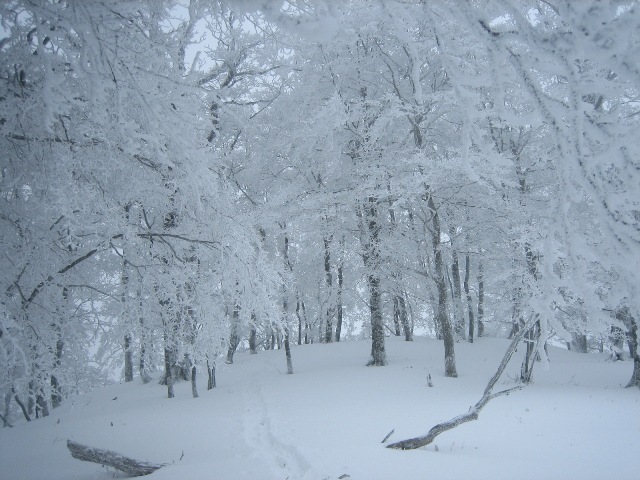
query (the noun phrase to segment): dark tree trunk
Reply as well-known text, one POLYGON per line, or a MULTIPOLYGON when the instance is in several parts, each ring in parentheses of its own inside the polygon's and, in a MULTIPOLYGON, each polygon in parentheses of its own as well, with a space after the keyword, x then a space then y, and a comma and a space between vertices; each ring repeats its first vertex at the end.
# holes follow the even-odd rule
POLYGON ((44 395, 44 393, 41 389, 36 396, 36 418, 45 417, 49 416, 49 412, 48 403, 44 395))
POLYGON ((374 275, 368 275, 367 280, 370 293, 370 308, 372 335, 372 342, 371 357, 366 366, 383 366, 387 364, 384 339, 384 327, 382 313, 380 282, 379 278, 374 275))
POLYGON ((482 263, 479 263, 478 268, 478 308, 477 312, 478 332, 478 337, 482 337, 484 334, 484 325, 483 321, 484 315, 484 289, 483 268, 482 263))
POLYGON ((34 380, 29 380, 29 388, 27 402, 27 411, 29 416, 33 416, 35 412, 36 384, 34 380))
POLYGON ((577 352, 584 353, 588 353, 588 346, 587 337, 585 334, 573 333, 572 335, 572 339, 570 343, 570 347, 569 349, 577 352))
MULTIPOLYGON (((13 392, 9 391, 5 391, 4 400, 4 413, 0 417, 3 423, 3 428, 7 427, 11 428, 14 426, 10 422, 11 405, 13 392)), ((2 337, 2 331, 0 328, 0 337, 2 337)))
POLYGON ((403 330, 405 337, 405 341, 413 341, 413 332, 410 324, 407 306, 405 301, 404 294, 398 297, 399 310, 400 314, 400 323, 402 324, 403 330))
POLYGON ((240 339, 236 332, 232 332, 229 339, 229 343, 226 358, 226 364, 233 364, 234 355, 240 342, 240 339))
POLYGON ((440 219, 434 203, 433 197, 429 192, 427 187, 428 202, 428 206, 431 211, 432 217, 432 238, 435 260, 435 280, 438 293, 437 315, 437 322, 441 329, 444 343, 445 355, 445 376, 450 377, 457 377, 454 346, 455 341, 452 327, 447 310, 447 289, 444 271, 444 264, 440 240, 441 236, 440 219))
POLYGON ((298 321, 297 338, 297 345, 301 345, 302 343, 302 334, 303 326, 302 317, 300 313, 300 301, 298 297, 296 304, 296 310, 295 308, 296 316, 296 317, 298 321))
MULTIPOLYGON (((524 340, 526 347, 525 357, 522 364, 521 369, 520 379, 523 383, 527 384, 531 382, 534 365, 536 357, 536 348, 541 331, 539 321, 536 321, 524 334, 524 340)), ((524 326, 520 327, 524 329, 524 326)))
POLYGON ((226 359, 226 364, 233 364, 234 355, 237 348, 240 342, 240 338, 238 330, 239 328, 239 306, 236 304, 233 311, 232 316, 230 328, 230 334, 226 359))
POLYGON ((636 318, 631 315, 627 308, 626 313, 626 323, 628 330, 628 336, 627 334, 629 350, 634 365, 632 374, 630 380, 627 385, 628 388, 633 386, 640 387, 640 356, 638 346, 638 326, 636 318))
POLYGON ((133 352, 131 335, 127 333, 124 337, 125 364, 124 368, 125 382, 129 382, 133 381, 133 352))
POLYGON ((461 339, 465 337, 465 321, 462 304, 462 298, 461 279, 459 261, 458 252, 453 246, 453 240, 455 233, 455 229, 450 227, 449 234, 451 239, 452 249, 452 262, 453 300, 452 302, 455 315, 455 332, 457 337, 461 339))
MULTIPOLYGON (((147 345, 148 338, 143 313, 143 305, 141 284, 139 285, 137 290, 138 306, 138 321, 140 328, 140 345, 139 368, 139 372, 143 383, 145 384, 150 382, 151 378, 148 372, 147 345)), ((139 282, 143 282, 141 278, 139 282)))
POLYGON ((518 333, 520 328, 520 324, 522 320, 521 315, 521 300, 522 290, 520 287, 512 288, 512 324, 510 332, 508 338, 511 339, 518 333))
POLYGON ((365 221, 367 241, 364 246, 364 263, 368 271, 367 276, 367 282, 369 293, 369 302, 371 323, 372 341, 371 357, 367 365, 370 366, 383 366, 387 364, 385 348, 384 327, 381 298, 382 299, 379 274, 380 265, 379 238, 380 228, 376 206, 377 200, 375 197, 369 197, 365 209, 365 221))
POLYGON ((20 399, 14 389, 12 387, 12 392, 14 396, 14 399, 21 409, 24 416, 27 421, 31 421, 31 415, 28 411, 28 409, 20 399))
POLYGON ((61 405, 62 399, 62 395, 60 389, 59 381, 55 375, 51 375, 50 384, 51 382, 51 402, 52 408, 56 408, 61 405))
MULTIPOLYGON (((53 373, 50 378, 51 390, 51 402, 52 408, 57 408, 62 403, 62 388, 56 373, 60 371, 64 347, 64 342, 62 336, 62 329, 63 315, 61 315, 58 323, 54 324, 53 327, 56 337, 56 345, 54 358, 53 373)), ((67 287, 63 287, 62 291, 63 305, 66 306, 69 299, 69 291, 67 287)))
POLYGON ((5 394, 4 403, 5 403, 4 407, 4 415, 2 416, 3 426, 6 427, 11 427, 13 426, 9 423, 10 407, 12 399, 12 393, 7 391, 5 394))
MULTIPOLYGON (((292 360, 290 347, 288 322, 289 318, 288 307, 289 304, 286 284, 283 283, 282 288, 282 297, 284 341, 284 345, 287 368, 287 374, 293 374, 292 360)), ((283 252, 284 256, 285 268, 292 272, 291 264, 289 258, 289 242, 287 234, 285 232, 284 241, 284 250, 283 252)))
MULTIPOLYGON (((56 408, 61 405, 62 399, 62 395, 61 386, 56 375, 51 375, 51 402, 52 408, 56 408)), ((56 342, 56 349, 55 356, 54 371, 59 371, 61 365, 64 343, 59 336, 56 342)))
POLYGON ((167 340, 165 340, 164 355, 165 372, 164 373, 164 382, 167 387, 167 398, 174 398, 174 387, 173 366, 174 362, 173 357, 173 350, 170 346, 166 344, 167 340))
POLYGON ((626 387, 640 387, 640 355, 636 352, 633 358, 633 363, 634 365, 632 375, 626 387))
POLYGON ((343 290, 343 265, 341 260, 338 265, 337 272, 338 280, 337 303, 337 308, 336 337, 336 342, 340 342, 342 326, 343 322, 343 296, 342 298, 343 290))
POLYGON ((249 337, 249 346, 250 354, 257 354, 257 333, 256 326, 257 320, 255 312, 252 312, 251 317, 251 321, 249 337))
POLYGON ((271 350, 275 350, 276 346, 276 335, 273 326, 269 326, 269 334, 268 339, 266 343, 266 348, 271 350))
MULTIPOLYGON (((122 314, 126 317, 120 320, 125 324, 129 325, 130 320, 127 310, 127 303, 128 299, 130 278, 128 270, 128 264, 125 255, 125 246, 123 242, 121 283, 122 285, 121 301, 122 305, 122 314)), ((132 339, 130 333, 126 333, 123 340, 124 352, 124 372, 125 382, 133 382, 133 360, 132 339)), ((125 214, 125 219, 128 224, 129 218, 130 203, 124 206, 125 214)))
POLYGON ((191 370, 191 380, 192 394, 193 398, 197 398, 198 397, 197 384, 197 370, 195 365, 192 365, 191 370))
POLYGON ((289 335, 289 329, 285 326, 284 333, 284 343, 286 359, 287 367, 287 374, 294 374, 293 370, 291 352, 290 348, 289 335))
MULTIPOLYGON (((521 367, 521 374, 520 378, 523 383, 531 383, 534 362, 537 356, 536 352, 537 344, 541 334, 541 329, 539 319, 537 319, 524 335, 526 346, 525 358, 521 367)), ((535 282, 539 281, 538 260, 538 255, 535 254, 530 244, 525 242, 525 257, 529 273, 535 282)))
POLYGON ((326 237, 323 238, 324 246, 324 260, 325 280, 327 288, 327 306, 325 314, 325 322, 324 343, 331 343, 333 338, 333 328, 332 324, 333 310, 331 303, 332 299, 333 277, 331 269, 330 254, 329 246, 331 241, 326 237))
POLYGON ((393 312, 394 332, 395 336, 399 336, 401 335, 400 324, 400 318, 399 305, 398 296, 394 294, 393 299, 393 312))
POLYGON ((475 324, 473 308, 469 285, 470 271, 470 256, 467 254, 465 258, 465 267, 464 290, 466 295, 468 307, 469 324, 469 328, 468 341, 473 344, 474 336, 474 328, 475 324))
POLYGON ((207 360, 208 382, 207 386, 207 390, 212 390, 210 389, 216 388, 216 370, 215 363, 211 364, 210 364, 208 358, 207 360))

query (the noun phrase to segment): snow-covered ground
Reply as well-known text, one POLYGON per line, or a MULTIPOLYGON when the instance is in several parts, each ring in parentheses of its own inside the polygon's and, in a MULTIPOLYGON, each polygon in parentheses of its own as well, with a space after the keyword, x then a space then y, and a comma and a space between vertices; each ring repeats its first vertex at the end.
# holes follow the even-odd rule
MULTIPOLYGON (((294 375, 285 375, 284 351, 236 354, 236 363, 218 370, 218 388, 206 392, 206 378, 200 378, 200 398, 193 400, 188 382, 177 385, 175 399, 165 399, 165 388, 156 383, 115 385, 69 400, 45 419, 0 429, 0 478, 15 480, 111 479, 125 476, 97 465, 72 459, 66 447, 66 439, 116 451, 141 460, 168 464, 147 479, 283 480, 335 480, 348 475, 351 480, 428 479, 565 479, 640 478, 640 390, 622 388, 631 375, 631 362, 611 362, 602 354, 586 355, 550 348, 550 370, 536 366, 534 383, 525 389, 490 401, 477 420, 444 433, 431 446, 413 451, 388 450, 380 441, 394 428, 390 442, 425 433, 435 424, 467 411, 481 396, 488 379, 493 374, 508 344, 506 340, 484 338, 471 345, 461 342, 456 345, 459 379, 444 378, 442 343, 421 338, 412 343, 387 338, 388 367, 364 368, 370 347, 368 342, 293 347, 294 375), (426 378, 430 372, 434 386, 428 388, 426 378)), ((501 381, 503 388, 513 384, 519 370, 519 358, 514 357, 501 381)))

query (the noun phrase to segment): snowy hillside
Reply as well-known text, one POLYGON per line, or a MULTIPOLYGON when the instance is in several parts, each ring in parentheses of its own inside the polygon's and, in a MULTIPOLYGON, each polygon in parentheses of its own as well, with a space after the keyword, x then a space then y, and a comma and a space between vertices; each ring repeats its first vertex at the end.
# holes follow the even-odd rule
MULTIPOLYGON (((293 347, 295 375, 285 375, 284 352, 238 353, 235 364, 219 368, 218 387, 193 400, 188 383, 177 384, 175 399, 165 399, 165 389, 155 382, 115 385, 67 401, 47 418, 0 430, 0 477, 15 480, 110 479, 122 476, 98 465, 72 459, 66 447, 66 439, 119 452, 138 459, 169 464, 146 478, 157 479, 311 480, 349 478, 354 480, 399 479, 560 479, 637 478, 640 473, 640 394, 638 389, 623 389, 632 369, 631 362, 612 362, 603 355, 574 353, 557 349, 550 349, 551 368, 545 371, 537 365, 533 384, 523 390, 491 401, 477 420, 438 436, 434 445, 414 451, 388 450, 380 442, 394 428, 390 442, 425 433, 435 424, 467 411, 479 398, 508 344, 506 340, 481 339, 473 345, 457 343, 458 379, 444 378, 442 371, 442 343, 421 338, 410 344, 391 337, 388 342, 389 367, 365 368, 370 342, 347 343, 293 347), (430 372, 434 386, 429 388, 425 379, 430 372)), ((501 382, 511 386, 518 373, 519 359, 513 358, 501 382)))

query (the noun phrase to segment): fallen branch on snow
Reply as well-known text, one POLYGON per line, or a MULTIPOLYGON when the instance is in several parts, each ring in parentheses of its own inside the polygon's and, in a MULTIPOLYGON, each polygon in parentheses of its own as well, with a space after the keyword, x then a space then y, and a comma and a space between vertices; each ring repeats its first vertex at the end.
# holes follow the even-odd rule
POLYGON ((506 367, 517 347, 519 343, 533 325, 529 324, 515 335, 504 356, 496 372, 488 383, 481 398, 466 414, 460 415, 448 421, 436 425, 425 435, 390 444, 385 448, 401 449, 403 450, 419 448, 430 444, 439 435, 464 423, 478 419, 479 413, 490 400, 499 396, 506 395, 514 391, 524 388, 527 384, 520 384, 512 388, 495 393, 493 393, 493 389, 506 367))
POLYGON ((68 440, 66 445, 74 458, 84 461, 92 462, 111 467, 126 473, 132 476, 141 476, 150 474, 162 467, 164 464, 152 464, 147 462, 143 462, 124 456, 112 451, 95 448, 84 445, 68 440))

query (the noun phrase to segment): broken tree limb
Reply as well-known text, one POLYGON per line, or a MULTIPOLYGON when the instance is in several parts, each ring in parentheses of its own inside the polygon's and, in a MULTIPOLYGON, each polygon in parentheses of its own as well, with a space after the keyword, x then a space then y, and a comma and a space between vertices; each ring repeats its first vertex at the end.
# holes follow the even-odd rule
POLYGON ((136 460, 119 454, 113 451, 100 449, 83 445, 68 439, 67 446, 74 458, 81 460, 95 463, 114 468, 133 476, 142 476, 150 474, 164 466, 163 464, 153 464, 136 460))
POLYGON ((494 393, 492 392, 494 387, 504 371, 519 343, 532 325, 527 325, 528 328, 523 328, 515 335, 504 356, 497 370, 486 386, 484 393, 480 400, 465 414, 457 416, 450 420, 436 425, 425 435, 389 444, 386 448, 401 449, 403 450, 419 448, 430 444, 437 436, 462 424, 470 421, 477 420, 479 413, 490 400, 499 396, 506 395, 514 391, 524 388, 527 384, 521 384, 509 389, 494 393))
POLYGON ((384 438, 381 443, 385 443, 391 436, 395 431, 395 429, 392 429, 384 438))

